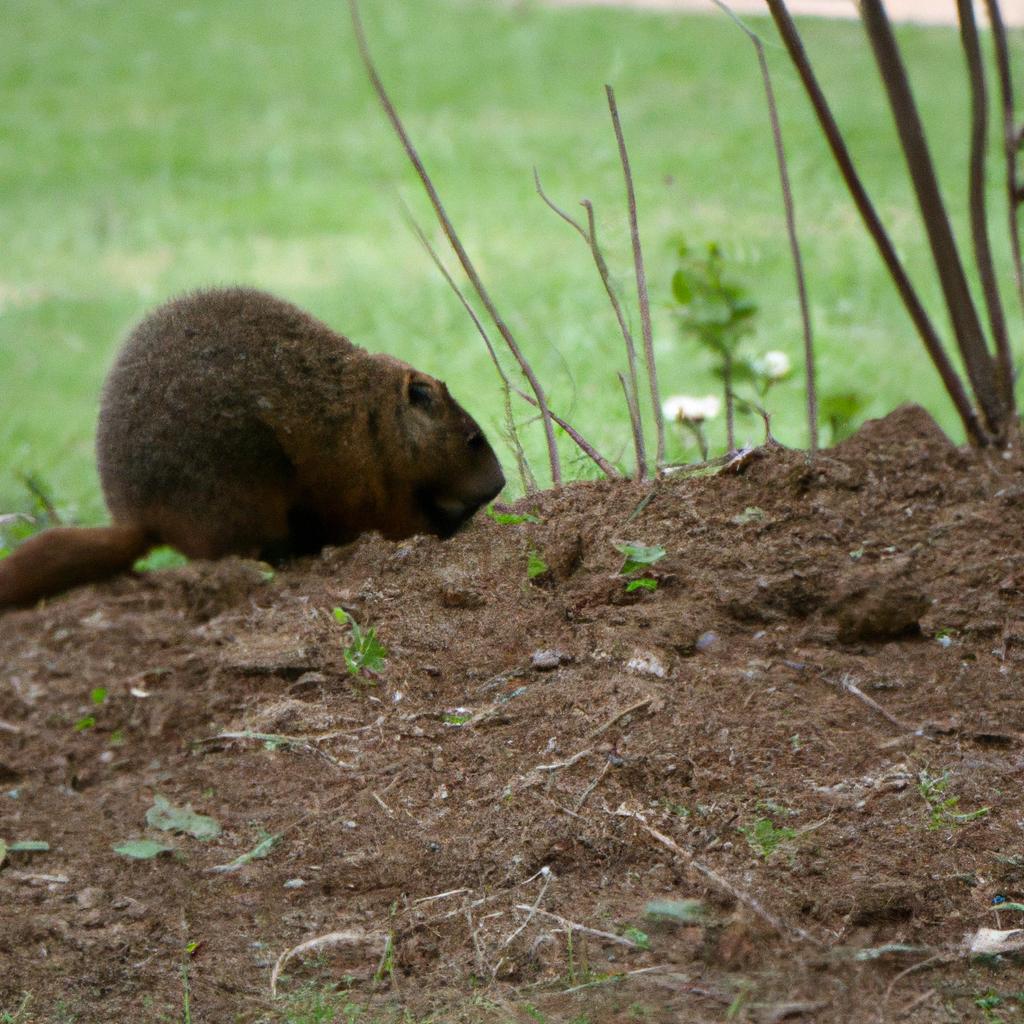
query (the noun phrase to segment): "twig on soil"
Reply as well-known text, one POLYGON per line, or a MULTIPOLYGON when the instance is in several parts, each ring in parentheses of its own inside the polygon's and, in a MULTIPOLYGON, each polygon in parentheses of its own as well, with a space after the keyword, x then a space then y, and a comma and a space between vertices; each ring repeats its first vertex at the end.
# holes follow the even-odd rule
MULTIPOLYGON (((886 1009, 896 985, 907 976, 939 965, 948 962, 954 958, 944 953, 937 953, 924 960, 910 966, 899 972, 891 981, 887 987, 881 1002, 879 1017, 880 1022, 884 1022, 886 1014, 886 1009)), ((933 995, 935 990, 931 989, 926 993, 912 1001, 908 1006, 903 1008, 897 1016, 902 1017, 921 1002, 925 1002, 925 997, 933 995)))
POLYGON ((830 679, 823 673, 819 673, 822 679, 837 688, 854 696, 896 728, 902 731, 920 735, 924 734, 922 729, 909 724, 894 716, 869 696, 863 693, 848 674, 844 674, 838 681, 830 679))
POLYGON ((654 351, 649 301, 638 222, 637 204, 628 155, 620 122, 614 91, 610 85, 606 85, 606 93, 625 181, 639 306, 644 346, 644 357, 648 374, 649 387, 657 434, 656 466, 659 470, 665 459, 665 430, 654 351))
POLYGON ((435 901, 470 892, 473 890, 466 888, 458 888, 427 897, 419 898, 413 901, 414 905, 435 901))
POLYGON ((571 766, 593 753, 593 748, 588 748, 578 752, 566 760, 549 764, 541 765, 536 766, 533 770, 546 772, 555 771, 571 766))
MULTIPOLYGON (((545 866, 541 870, 543 874, 543 880, 541 888, 533 904, 528 908, 529 912, 525 921, 504 940, 499 949, 506 949, 514 940, 530 923, 536 913, 550 883, 555 877, 549 868, 545 866)), ((495 974, 501 963, 500 959, 495 968, 495 974)))
POLYGON ((635 344, 624 315, 621 305, 611 282, 610 273, 597 239, 595 217, 592 203, 585 199, 580 202, 587 212, 588 226, 585 230, 578 222, 554 203, 543 190, 538 171, 534 168, 535 185, 538 194, 548 207, 578 232, 588 246, 617 320, 626 347, 629 382, 620 374, 632 428, 637 466, 636 477, 641 480, 647 476, 647 462, 642 420, 639 411, 639 392, 635 344))
POLYGON ((299 955, 312 951, 320 951, 340 945, 357 945, 363 943, 382 943, 386 947, 389 937, 383 933, 374 932, 370 933, 357 930, 346 930, 328 933, 306 941, 286 951, 279 956, 272 970, 270 981, 271 996, 277 997, 277 984, 281 971, 288 961, 299 955))
POLYGON ((444 233, 478 296, 528 381, 541 414, 547 443, 552 482, 556 488, 562 483, 560 460, 554 433, 552 417, 540 382, 504 320, 500 315, 452 225, 436 189, 419 156, 383 84, 369 50, 359 11, 358 0, 349 0, 349 7, 359 52, 372 87, 401 143, 409 160, 422 183, 444 233))
POLYGON ((7 869, 4 873, 4 877, 10 880, 24 882, 30 884, 38 885, 47 884, 55 884, 61 885, 70 883, 70 877, 63 875, 45 874, 26 872, 11 869, 7 869))
POLYGON ((618 712, 609 719, 603 724, 595 729, 589 734, 588 739, 594 739, 612 727, 622 719, 633 713, 646 707, 653 703, 654 698, 649 696, 618 712))
POLYGON ((606 977, 602 977, 562 990, 560 994, 570 994, 603 985, 616 984, 626 979, 639 975, 658 973, 675 973, 674 965, 667 964, 640 968, 606 977))
POLYGON ((18 734, 22 732, 22 728, 14 724, 1 720, 0 721, 0 731, 14 734, 18 734))
POLYGON ((356 765, 339 760, 316 746, 303 737, 297 737, 281 734, 264 733, 245 730, 223 732, 210 737, 198 739, 194 742, 201 744, 213 743, 222 740, 253 740, 266 744, 278 745, 314 754, 323 758, 336 767, 345 769, 354 770, 356 765))
POLYGON ((600 938, 613 943, 626 946, 635 949, 644 949, 641 945, 625 937, 588 927, 551 912, 542 910, 523 904, 516 904, 515 909, 520 911, 538 915, 557 921, 566 931, 574 931, 600 938))
POLYGON ((798 926, 789 924, 768 910, 753 896, 738 888, 711 868, 700 861, 669 837, 647 824, 640 815, 634 812, 620 810, 610 813, 634 819, 643 830, 690 865, 694 870, 735 900, 748 908, 783 936, 802 941, 821 947, 823 943, 808 932, 798 926))
POLYGON ((611 761, 606 761, 600 772, 587 787, 582 794, 576 804, 574 811, 570 812, 578 816, 579 812, 591 794, 596 788, 610 769, 611 765, 611 761))

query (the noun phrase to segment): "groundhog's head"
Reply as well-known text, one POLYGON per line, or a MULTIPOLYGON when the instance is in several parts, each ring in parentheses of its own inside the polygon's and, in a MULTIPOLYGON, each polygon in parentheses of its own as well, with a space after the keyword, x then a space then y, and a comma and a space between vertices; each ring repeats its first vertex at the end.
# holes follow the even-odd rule
POLYGON ((400 424, 404 442, 399 458, 405 460, 402 475, 410 481, 414 514, 420 521, 413 530, 403 528, 402 532, 429 532, 444 538, 452 535, 483 505, 495 498, 506 482, 499 462, 478 424, 452 397, 444 383, 407 365, 401 364, 400 424))

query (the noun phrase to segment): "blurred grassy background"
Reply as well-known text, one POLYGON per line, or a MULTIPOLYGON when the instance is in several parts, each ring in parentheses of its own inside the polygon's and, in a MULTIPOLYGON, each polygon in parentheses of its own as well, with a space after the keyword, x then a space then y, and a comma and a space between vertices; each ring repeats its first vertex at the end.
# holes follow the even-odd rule
MULTIPOLYGON (((91 452, 99 388, 121 338, 134 321, 167 296, 202 285, 241 282, 263 287, 304 306, 368 349, 389 351, 445 379, 501 447, 501 401, 494 373, 467 318, 401 221, 395 189, 409 199, 434 237, 438 234, 415 181, 363 78, 344 5, 336 0, 217 0, 169 5, 153 0, 8 0, 0 53, 0 238, 0 512, 27 506, 22 473, 36 473, 70 514, 88 523, 105 517, 91 452)), ((663 392, 701 394, 716 388, 706 355, 678 338, 669 309, 674 236, 721 243, 762 308, 749 352, 783 348, 799 364, 800 327, 761 84, 750 45, 728 18, 461 0, 363 1, 369 38, 386 81, 477 265, 549 390, 553 405, 612 457, 630 460, 627 422, 614 372, 622 366, 621 342, 585 246, 534 194, 531 168, 538 166, 548 192, 568 209, 585 195, 596 204, 600 236, 625 293, 634 295, 622 182, 603 91, 605 81, 615 86, 637 184, 663 392)), ((770 45, 809 277, 824 391, 859 389, 874 416, 905 400, 922 401, 959 440, 956 418, 845 193, 770 24, 753 20, 770 45)), ((828 94, 886 222, 945 334, 947 323, 873 64, 858 24, 808 20, 802 25, 828 94)), ((966 89, 956 30, 906 26, 900 32, 961 238, 966 241, 966 89)), ((775 433, 787 445, 806 444, 800 375, 771 392, 775 433)), ((1015 337, 1021 336, 1003 225, 1001 164, 994 132, 990 168, 993 225, 1015 337)), ((539 424, 526 431, 533 466, 546 468, 539 424)), ((568 475, 591 474, 563 438, 568 475)), ((759 422, 740 422, 739 439, 760 440, 759 422)), ((685 454, 676 437, 669 454, 685 454)))

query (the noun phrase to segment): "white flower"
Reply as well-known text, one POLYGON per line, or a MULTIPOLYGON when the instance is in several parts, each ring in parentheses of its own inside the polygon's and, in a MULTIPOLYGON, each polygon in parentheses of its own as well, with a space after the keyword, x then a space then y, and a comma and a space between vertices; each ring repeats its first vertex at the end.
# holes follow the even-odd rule
POLYGON ((766 352, 751 361, 755 372, 771 381, 778 381, 787 377, 791 371, 791 362, 789 357, 785 352, 776 350, 766 352))
POLYGON ((682 395, 676 395, 665 399, 662 405, 663 416, 667 419, 682 422, 699 422, 716 417, 720 413, 721 401, 716 395, 709 395, 701 397, 682 395))

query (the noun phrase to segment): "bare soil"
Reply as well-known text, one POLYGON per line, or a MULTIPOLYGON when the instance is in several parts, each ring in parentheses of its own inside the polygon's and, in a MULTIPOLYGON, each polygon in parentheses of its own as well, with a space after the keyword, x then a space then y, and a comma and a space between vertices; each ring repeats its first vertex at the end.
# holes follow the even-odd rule
POLYGON ((550 1021, 910 1021, 1022 1019, 1020 964, 967 957, 963 939, 980 927, 1015 928, 1024 918, 992 902, 1024 898, 1024 460, 956 450, 921 409, 907 406, 818 458, 773 447, 711 477, 574 485, 518 503, 540 521, 502 525, 482 515, 457 538, 390 543, 373 536, 276 573, 236 559, 118 579, 0 619, 0 838, 47 841, 48 851, 10 853, 0 872, 0 1011, 12 1012, 31 994, 20 1021, 267 1021, 336 1019, 297 1016, 297 998, 338 985, 339 1020, 550 1021), (339 605, 377 632, 389 655, 378 677, 349 675, 342 655, 347 633, 330 612, 339 605), (215 818, 223 831, 206 841, 146 827, 156 795, 215 818), (665 546, 650 575, 658 589, 627 592, 616 541, 665 546), (127 860, 111 847, 144 836, 176 847, 150 861, 127 860), (655 917, 650 903, 701 900, 702 918, 655 917), (271 999, 271 968, 288 949, 333 932, 335 943, 299 952, 284 964, 271 999), (281 837, 265 857, 217 872, 270 834, 281 837), (529 552, 542 556, 549 572, 527 579, 529 552))

